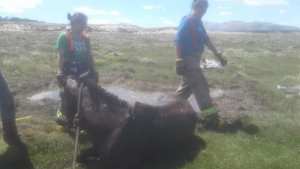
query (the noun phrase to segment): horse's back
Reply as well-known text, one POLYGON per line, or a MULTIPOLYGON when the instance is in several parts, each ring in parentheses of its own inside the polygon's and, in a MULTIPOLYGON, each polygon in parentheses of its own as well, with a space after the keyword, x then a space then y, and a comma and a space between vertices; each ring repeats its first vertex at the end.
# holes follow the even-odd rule
POLYGON ((188 102, 182 101, 174 101, 161 106, 154 106, 141 103, 136 103, 134 109, 133 113, 136 117, 136 121, 141 121, 140 124, 145 128, 149 127, 149 129, 153 135, 159 139, 159 137, 166 137, 168 136, 173 139, 181 140, 188 139, 186 138, 194 135, 194 131, 196 127, 197 117, 196 113, 188 102))

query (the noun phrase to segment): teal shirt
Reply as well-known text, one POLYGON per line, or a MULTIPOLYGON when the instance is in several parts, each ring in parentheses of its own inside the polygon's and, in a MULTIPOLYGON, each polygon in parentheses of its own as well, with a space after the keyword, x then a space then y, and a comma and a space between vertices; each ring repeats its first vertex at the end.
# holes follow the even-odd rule
POLYGON ((65 56, 67 60, 69 59, 73 59, 77 61, 81 61, 86 60, 89 50, 88 48, 88 44, 86 39, 74 39, 73 37, 72 41, 74 49, 74 51, 72 52, 70 52, 68 45, 67 33, 66 32, 62 32, 59 36, 56 43, 56 48, 59 49, 63 49, 66 56, 65 56))

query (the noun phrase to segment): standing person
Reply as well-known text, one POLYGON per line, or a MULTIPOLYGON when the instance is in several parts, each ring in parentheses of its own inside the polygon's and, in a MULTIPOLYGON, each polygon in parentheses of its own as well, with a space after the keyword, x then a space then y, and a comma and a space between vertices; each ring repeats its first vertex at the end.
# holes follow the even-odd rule
POLYGON ((209 89, 207 81, 200 67, 200 62, 204 49, 205 45, 210 49, 219 60, 223 66, 228 62, 222 57, 222 53, 218 52, 208 36, 206 31, 203 25, 202 18, 205 14, 207 10, 208 6, 208 0, 193 0, 192 7, 192 12, 190 15, 183 17, 177 33, 176 41, 177 55, 176 64, 176 68, 177 74, 182 76, 182 82, 179 88, 177 89, 176 94, 180 99, 187 99, 193 94, 195 95, 198 105, 201 110, 203 119, 208 120, 214 117, 213 119, 218 118, 218 110, 213 103, 209 93, 209 89))
POLYGON ((91 54, 91 49, 90 40, 85 31, 87 27, 87 23, 88 19, 86 15, 78 12, 72 15, 68 14, 68 19, 70 22, 70 29, 67 30, 59 35, 56 45, 59 54, 58 58, 59 66, 58 73, 57 77, 59 85, 63 89, 61 93, 61 104, 60 109, 57 113, 57 123, 64 125, 68 125, 65 127, 72 127, 73 119, 76 112, 76 108, 77 98, 73 98, 71 94, 66 90, 64 88, 66 81, 66 77, 71 76, 75 78, 75 79, 79 79, 79 76, 84 73, 89 72, 89 80, 97 84, 98 79, 98 75, 94 67, 94 60, 91 54))

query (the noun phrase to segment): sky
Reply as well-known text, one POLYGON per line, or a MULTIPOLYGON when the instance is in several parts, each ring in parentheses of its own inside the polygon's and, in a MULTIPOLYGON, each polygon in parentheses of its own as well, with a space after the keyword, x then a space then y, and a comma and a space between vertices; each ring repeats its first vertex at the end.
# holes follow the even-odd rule
MULTIPOLYGON (((32 19, 54 23, 67 23, 67 13, 72 13, 77 11, 86 13, 89 18, 89 23, 94 24, 110 24, 121 23, 132 24, 147 27, 153 27, 176 26, 178 25, 182 17, 189 14, 191 10, 191 0, 0 0, 0 16, 19 17, 32 19)), ((300 27, 300 19, 298 18, 300 15, 300 0, 209 0, 209 10, 202 20, 213 22, 242 21, 250 22, 255 21, 268 22, 287 25, 296 26, 300 27)))

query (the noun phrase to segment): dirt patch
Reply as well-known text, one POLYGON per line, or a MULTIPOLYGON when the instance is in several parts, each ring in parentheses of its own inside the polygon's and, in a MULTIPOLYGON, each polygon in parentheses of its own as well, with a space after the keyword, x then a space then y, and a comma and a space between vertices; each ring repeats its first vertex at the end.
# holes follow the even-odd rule
MULTIPOLYGON (((233 89, 225 89, 227 90, 219 89, 211 89, 211 96, 217 104, 221 112, 220 113, 222 117, 231 119, 256 112, 260 109, 260 104, 250 93, 246 91, 241 88, 235 88, 233 89)), ((121 99, 125 100, 132 105, 137 101, 153 105, 160 105, 170 100, 174 97, 174 92, 167 91, 165 92, 152 92, 136 91, 120 86, 106 86, 105 89, 121 98, 121 99)), ((59 90, 52 90, 50 91, 46 91, 39 93, 27 98, 32 105, 56 105, 60 102, 59 94, 59 90)), ((192 106, 196 112, 200 112, 195 99, 193 95, 189 100, 192 106)))
POLYGON ((286 95, 286 97, 300 96, 300 85, 292 86, 277 85, 277 89, 285 93, 286 95))

